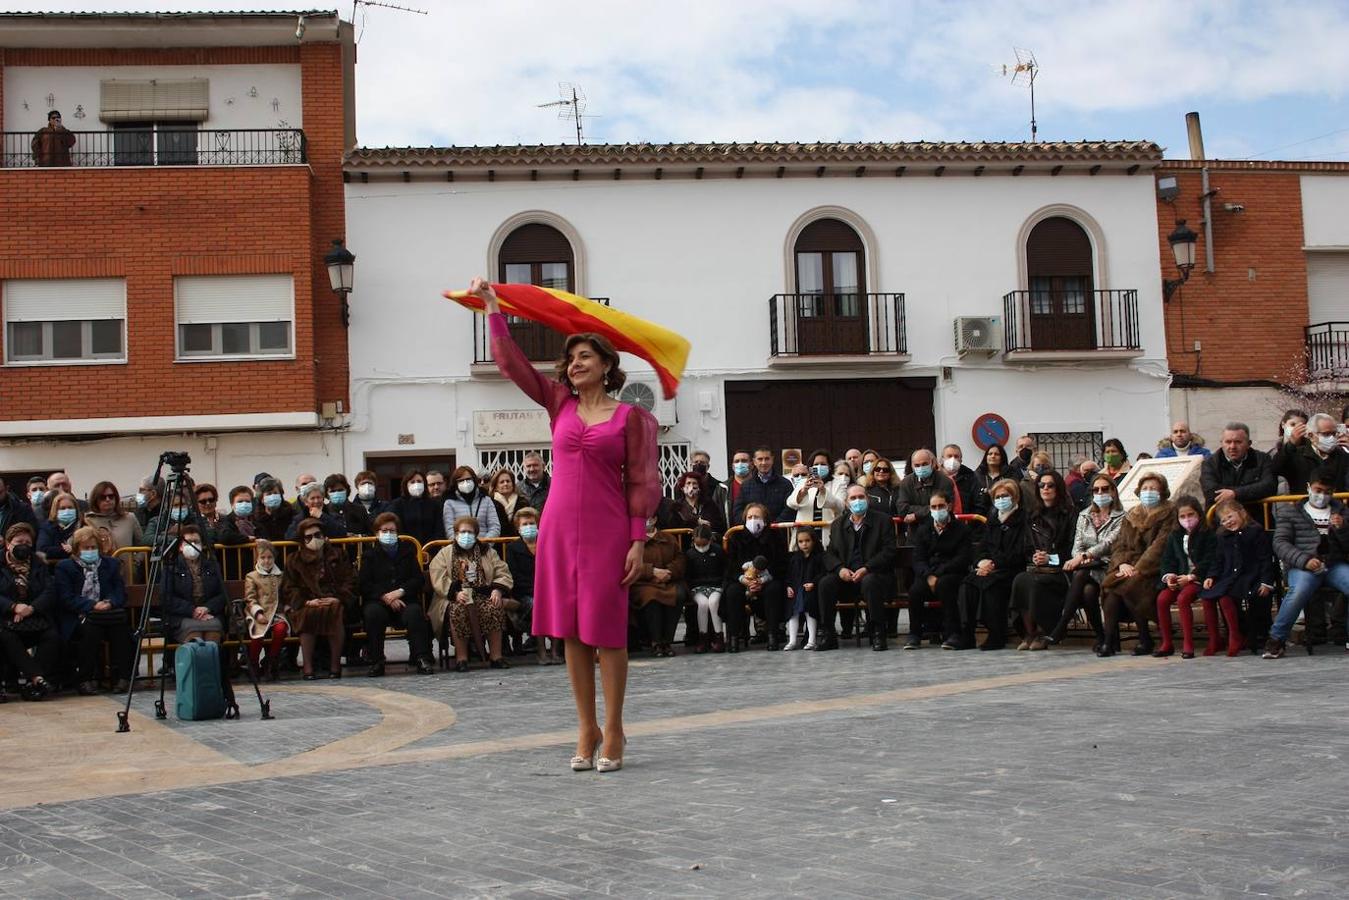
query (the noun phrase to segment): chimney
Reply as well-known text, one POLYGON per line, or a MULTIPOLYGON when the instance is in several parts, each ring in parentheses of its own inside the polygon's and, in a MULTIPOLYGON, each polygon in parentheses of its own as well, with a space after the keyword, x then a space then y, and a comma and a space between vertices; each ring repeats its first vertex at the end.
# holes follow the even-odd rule
POLYGON ((1205 157, 1199 112, 1188 112, 1185 117, 1189 144, 1190 156, 1192 160, 1203 160, 1205 157))

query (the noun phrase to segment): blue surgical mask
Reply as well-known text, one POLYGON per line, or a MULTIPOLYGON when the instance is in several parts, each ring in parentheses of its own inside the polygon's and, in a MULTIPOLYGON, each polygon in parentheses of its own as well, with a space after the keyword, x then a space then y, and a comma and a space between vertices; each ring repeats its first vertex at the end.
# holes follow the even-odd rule
POLYGON ((1325 508, 1329 505, 1330 497, 1329 493, 1313 490, 1308 490, 1308 502, 1314 508, 1321 509, 1325 508))
POLYGON ((744 477, 749 474, 750 466, 748 462, 735 462, 733 465, 733 471, 736 476, 744 477))
MULTIPOLYGON (((33 507, 38 507, 42 502, 45 496, 45 491, 35 489, 30 492, 30 502, 33 507)), ((138 498, 144 496, 138 494, 138 498)))
POLYGON ((944 523, 949 519, 949 509, 944 507, 943 508, 933 509, 930 511, 931 517, 934 522, 939 524, 944 523))
POLYGON ((792 483, 795 488, 798 488, 807 482, 807 476, 802 475, 798 475, 792 477, 792 483))
POLYGON ((253 511, 253 503, 250 501, 236 501, 233 507, 235 514, 242 517, 249 516, 253 511))
POLYGON ((337 490, 329 493, 328 496, 329 501, 334 505, 339 506, 343 505, 347 502, 348 494, 346 490, 337 490))
POLYGON ((477 535, 471 532, 465 532, 456 533, 456 542, 459 547, 465 550, 471 549, 475 544, 477 540, 477 535))
POLYGON ((269 509, 274 509, 279 507, 282 502, 282 496, 279 494, 266 494, 263 498, 264 506, 269 509))
POLYGON ((393 532, 380 531, 377 536, 379 542, 387 546, 391 546, 398 543, 398 535, 393 532))
POLYGON ((999 512, 1005 512, 1013 509, 1014 504, 1011 497, 1005 495, 994 498, 993 505, 999 512))
POLYGON ((874 466, 874 461, 865 461, 863 464, 863 473, 869 476, 874 466))
POLYGON ((848 507, 851 513, 858 515, 864 514, 868 508, 868 499, 859 497, 848 501, 848 507))
POLYGON ((1156 505, 1161 501, 1160 492, 1155 489, 1145 489, 1140 491, 1138 495, 1141 504, 1145 507, 1151 507, 1156 505))
POLYGON ((1103 508, 1109 507, 1114 503, 1114 498, 1109 494, 1093 494, 1092 501, 1096 506, 1103 508))
POLYGON ((824 479, 829 477, 829 467, 826 465, 815 465, 812 470, 814 475, 818 478, 824 479))
POLYGON ((182 522, 188 517, 188 511, 186 507, 176 507, 171 509, 171 517, 173 521, 182 522))
POLYGON ((98 562, 100 558, 100 552, 96 549, 86 549, 80 551, 79 557, 82 562, 88 565, 92 565, 98 562))
POLYGON ((77 509, 65 508, 58 511, 57 516, 57 522, 63 526, 68 526, 72 524, 76 521, 78 514, 77 509))
POLYGON ((916 465, 914 468, 914 475, 920 480, 925 480, 931 477, 933 470, 933 466, 929 465, 916 465))
POLYGON ((532 542, 537 539, 539 529, 536 524, 525 524, 520 527, 519 531, 520 537, 526 541, 532 542))

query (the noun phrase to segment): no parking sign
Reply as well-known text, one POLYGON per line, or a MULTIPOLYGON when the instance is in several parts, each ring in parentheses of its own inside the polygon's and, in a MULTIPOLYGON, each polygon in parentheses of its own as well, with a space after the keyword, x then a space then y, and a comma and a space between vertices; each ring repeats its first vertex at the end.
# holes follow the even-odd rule
POLYGON ((1006 419, 995 413, 985 413, 975 420, 972 430, 972 436, 975 444, 981 450, 985 450, 996 444, 1006 446, 1010 435, 1010 429, 1006 419))

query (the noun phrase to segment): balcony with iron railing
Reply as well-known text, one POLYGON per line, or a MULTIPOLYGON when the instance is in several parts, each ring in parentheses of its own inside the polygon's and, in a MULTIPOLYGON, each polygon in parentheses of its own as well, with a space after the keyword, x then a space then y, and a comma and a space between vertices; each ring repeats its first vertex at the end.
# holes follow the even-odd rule
POLYGON ((99 131, 33 132, 0 132, 0 168, 98 168, 119 167, 296 165, 307 163, 307 140, 301 129, 222 129, 162 128, 123 128, 99 131))
POLYGON ((892 364, 908 362, 904 293, 788 293, 774 295, 769 299, 770 363, 774 367, 865 363, 892 364))
POLYGON ((1323 322, 1305 327, 1305 337, 1308 375, 1309 381, 1314 383, 1335 382, 1349 382, 1349 322, 1323 322))
POLYGON ((1136 358, 1143 355, 1140 336, 1137 291, 1132 289, 1098 290, 1046 289, 1012 291, 1004 296, 1004 342, 1007 362, 1106 362, 1136 358))
MULTIPOLYGON (((506 316, 511 335, 529 360, 539 365, 555 363, 560 357, 566 336, 541 324, 517 317, 506 316)), ((491 344, 487 315, 474 316, 473 361, 475 374, 490 374, 496 372, 495 362, 491 350, 491 344)), ((611 300, 607 297, 592 297, 594 301, 609 307, 611 300)))

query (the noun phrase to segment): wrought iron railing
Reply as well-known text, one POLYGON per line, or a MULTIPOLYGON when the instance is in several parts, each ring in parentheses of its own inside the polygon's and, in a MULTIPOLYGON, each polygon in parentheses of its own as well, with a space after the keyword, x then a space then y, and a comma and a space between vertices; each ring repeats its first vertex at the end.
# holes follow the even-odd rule
MULTIPOLYGON (((511 334, 528 359, 534 362, 554 362, 559 359, 566 336, 542 325, 528 320, 507 316, 511 334)), ((474 316, 474 363, 493 363, 487 316, 474 316)), ((606 306, 610 306, 610 297, 594 297, 589 298, 606 306)))
POLYGON ((0 153, 0 168, 35 168, 191 165, 218 166, 299 164, 307 162, 307 140, 301 129, 232 129, 228 130, 157 128, 121 128, 101 131, 31 132, 4 132, 0 153))
POLYGON ((793 357, 827 355, 901 355, 907 353, 904 293, 841 293, 837 294, 791 293, 773 295, 769 300, 770 334, 770 354, 774 357, 793 357))
POLYGON ((1349 379, 1349 322, 1326 322, 1306 326, 1305 331, 1308 375, 1312 381, 1349 379))
POLYGON ((1132 289, 1086 291, 1068 290, 1020 290, 1004 295, 1004 331, 1005 351, 1140 350, 1141 346, 1139 330, 1137 291, 1132 289))

